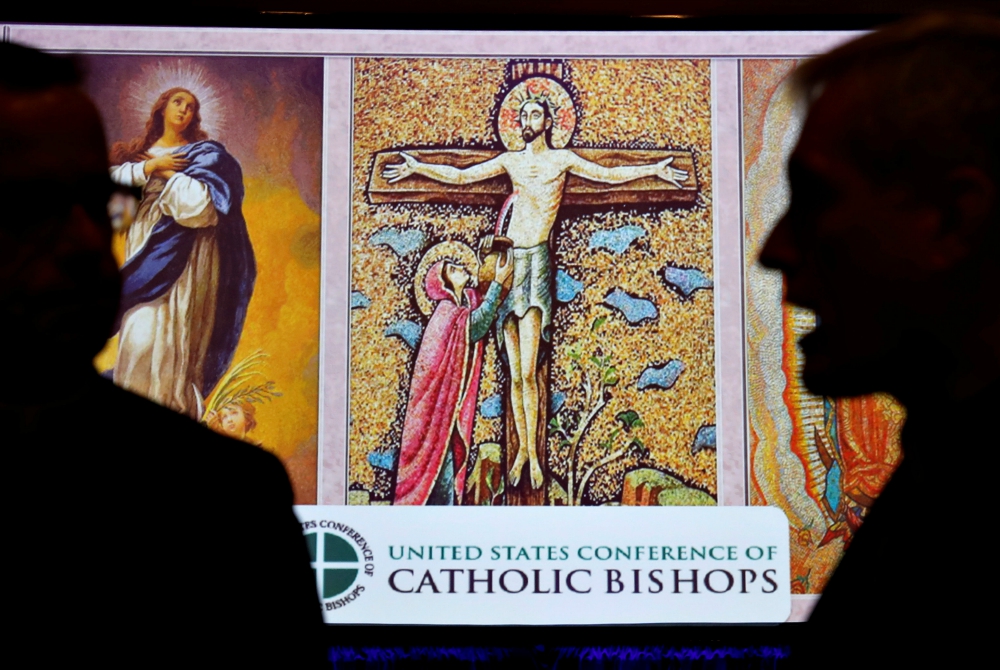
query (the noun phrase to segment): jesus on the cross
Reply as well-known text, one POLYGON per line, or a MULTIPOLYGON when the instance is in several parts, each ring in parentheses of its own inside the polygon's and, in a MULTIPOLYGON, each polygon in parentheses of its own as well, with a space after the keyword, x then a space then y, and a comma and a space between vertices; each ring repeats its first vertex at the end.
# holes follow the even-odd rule
POLYGON ((498 342, 506 353, 511 389, 511 405, 518 442, 518 451, 508 474, 510 486, 517 487, 526 463, 529 467, 532 488, 539 489, 544 483, 544 473, 538 457, 539 390, 537 372, 542 338, 548 340, 552 317, 552 278, 554 274, 550 257, 549 237, 562 201, 567 175, 573 174, 595 182, 614 184, 655 176, 679 188, 688 177, 687 171, 672 167, 673 156, 653 164, 606 167, 587 160, 571 150, 553 148, 551 141, 554 115, 553 104, 548 95, 529 93, 520 105, 518 119, 524 149, 503 152, 495 157, 464 169, 448 165, 424 163, 405 153, 399 152, 404 162, 386 165, 381 175, 391 184, 416 174, 444 183, 460 185, 486 180, 504 174, 510 178, 516 198, 513 203, 507 235, 513 242, 514 271, 512 288, 496 314, 498 342))

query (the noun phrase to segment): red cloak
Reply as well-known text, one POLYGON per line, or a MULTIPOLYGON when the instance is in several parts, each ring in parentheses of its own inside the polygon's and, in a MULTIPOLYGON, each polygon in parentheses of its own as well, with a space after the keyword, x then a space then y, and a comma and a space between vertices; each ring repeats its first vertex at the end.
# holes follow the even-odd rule
POLYGON ((442 271, 445 261, 439 261, 430 268, 425 283, 428 297, 437 303, 422 337, 413 371, 402 437, 394 504, 422 505, 426 503, 443 466, 449 448, 453 450, 455 501, 461 505, 464 488, 483 358, 483 340, 470 344, 471 313, 482 303, 479 294, 471 289, 464 290, 468 305, 457 305, 455 296, 443 286, 442 271))

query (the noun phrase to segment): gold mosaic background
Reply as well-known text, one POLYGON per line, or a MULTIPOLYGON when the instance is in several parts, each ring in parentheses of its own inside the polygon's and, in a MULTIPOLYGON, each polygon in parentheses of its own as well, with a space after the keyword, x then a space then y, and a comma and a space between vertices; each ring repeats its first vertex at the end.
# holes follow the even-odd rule
MULTIPOLYGON (((640 467, 656 467, 716 497, 716 450, 691 451, 698 428, 715 424, 714 291, 700 290, 684 302, 661 281, 665 264, 696 268, 713 279, 710 61, 654 60, 567 60, 568 80, 577 94, 579 120, 569 147, 682 148, 693 152, 700 194, 694 208, 657 211, 606 208, 560 220, 554 231, 555 264, 586 286, 572 302, 554 302, 551 391, 566 393, 566 407, 580 407, 583 394, 578 373, 572 370, 567 352, 573 346, 586 356, 598 352, 611 357, 621 379, 583 440, 581 459, 587 464, 608 453, 599 443, 611 434, 619 412, 634 409, 646 424, 633 430, 650 452, 641 462, 635 456, 615 462, 594 474, 584 504, 613 503, 621 499, 623 472, 640 467), (616 287, 655 303, 660 314, 656 321, 634 326, 602 301, 616 287), (620 254, 588 247, 592 232, 637 225, 648 231, 620 254), (679 358, 685 367, 673 388, 638 390, 635 383, 645 368, 679 358), (590 327, 599 316, 608 318, 595 334, 590 327)), ((455 238, 471 246, 495 225, 495 208, 428 205, 369 205, 364 192, 375 151, 404 147, 501 147, 492 126, 496 95, 505 89, 505 59, 355 59, 352 218, 352 290, 362 293, 371 303, 351 313, 351 411, 349 469, 350 489, 370 491, 373 501, 388 496, 386 480, 378 480, 367 458, 371 452, 398 448, 414 352, 398 338, 384 335, 390 324, 403 319, 427 324, 413 299, 412 278, 423 251, 438 241, 455 238), (384 227, 419 228, 430 235, 423 248, 401 256, 388 247, 372 244, 369 238, 384 227)), ((493 333, 488 336, 479 403, 502 388, 493 333)), ((475 442, 501 441, 503 418, 486 419, 479 415, 475 426, 475 442)), ((559 461, 550 431, 550 470, 560 475, 567 465, 559 461)))

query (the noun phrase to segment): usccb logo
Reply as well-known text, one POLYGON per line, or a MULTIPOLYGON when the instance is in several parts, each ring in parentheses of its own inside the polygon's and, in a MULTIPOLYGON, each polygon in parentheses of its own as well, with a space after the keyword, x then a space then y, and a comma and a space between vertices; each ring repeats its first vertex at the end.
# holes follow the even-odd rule
POLYGON ((365 591, 364 580, 374 575, 373 553, 363 536, 346 524, 328 520, 302 522, 319 594, 326 611, 335 610, 350 604, 365 591))

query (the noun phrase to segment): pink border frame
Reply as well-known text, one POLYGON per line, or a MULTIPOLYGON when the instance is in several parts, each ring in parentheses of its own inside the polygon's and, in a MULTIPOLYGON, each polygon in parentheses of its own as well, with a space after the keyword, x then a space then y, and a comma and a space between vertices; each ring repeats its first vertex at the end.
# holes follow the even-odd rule
POLYGON ((9 39, 42 49, 64 51, 113 51, 127 53, 171 52, 178 53, 343 56, 368 55, 406 56, 513 56, 731 58, 771 58, 807 56, 825 51, 860 34, 855 32, 798 31, 790 32, 531 32, 445 31, 304 30, 268 29, 66 26, 9 24, 9 39), (253 50, 247 48, 249 35, 253 36, 253 50))

